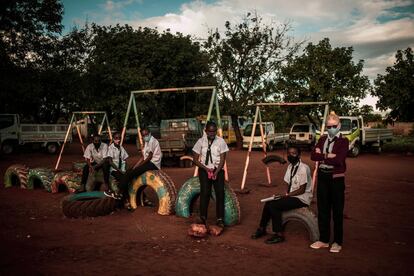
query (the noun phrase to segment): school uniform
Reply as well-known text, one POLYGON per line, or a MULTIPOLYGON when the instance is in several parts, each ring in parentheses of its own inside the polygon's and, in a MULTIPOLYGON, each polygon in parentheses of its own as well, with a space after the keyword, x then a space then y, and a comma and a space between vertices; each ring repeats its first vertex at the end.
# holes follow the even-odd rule
MULTIPOLYGON (((109 158, 108 157, 112 158, 112 161, 121 172, 125 172, 126 170, 126 160, 129 156, 128 154, 122 145, 118 145, 120 146, 118 148, 113 142, 108 148, 107 154, 106 154, 105 158, 109 158)), ((111 167, 110 170, 111 172, 115 170, 115 169, 111 167)))
MULTIPOLYGON (((104 159, 108 151, 108 147, 106 143, 101 143, 98 149, 93 143, 89 144, 85 149, 83 157, 89 160, 92 166, 94 166, 96 171, 103 170, 104 181, 107 185, 109 182, 109 172, 105 165, 104 159)), ((93 179, 88 180, 89 178, 89 166, 90 165, 86 164, 83 169, 81 181, 81 186, 82 186, 81 190, 85 189, 85 185, 88 192, 94 189, 92 181, 93 179)))
POLYGON ((334 230, 334 238, 333 242, 342 245, 343 241, 343 218, 344 202, 345 180, 346 164, 345 160, 348 152, 349 141, 339 133, 331 139, 326 135, 321 137, 311 154, 312 161, 319 161, 320 165, 318 169, 317 195, 318 217, 318 223, 320 235, 320 241, 326 243, 330 243, 330 231, 331 211, 333 216, 334 230), (326 153, 332 153, 337 155, 333 158, 325 158, 326 153), (320 148, 321 153, 316 153, 315 148, 320 148))
POLYGON ((308 165, 299 160, 299 161, 296 165, 289 164, 283 180, 288 184, 288 193, 298 190, 302 185, 306 185, 305 192, 299 195, 283 197, 279 199, 266 202, 263 209, 260 223, 260 227, 264 229, 267 227, 270 219, 272 220, 272 229, 275 233, 282 232, 283 228, 282 221, 282 213, 286 211, 307 206, 309 206, 311 202, 313 194, 312 193, 312 178, 310 169, 308 165))
MULTIPOLYGON (((224 219, 224 170, 221 169, 215 180, 208 179, 208 173, 203 169, 199 169, 200 191, 200 217, 204 222, 207 218, 207 212, 211 193, 212 185, 214 187, 216 198, 216 215, 217 219, 224 219)), ((200 156, 200 162, 204 164, 209 169, 217 170, 220 163, 220 155, 229 151, 229 149, 223 138, 216 136, 212 142, 208 140, 207 135, 205 134, 197 141, 192 150, 200 156)))

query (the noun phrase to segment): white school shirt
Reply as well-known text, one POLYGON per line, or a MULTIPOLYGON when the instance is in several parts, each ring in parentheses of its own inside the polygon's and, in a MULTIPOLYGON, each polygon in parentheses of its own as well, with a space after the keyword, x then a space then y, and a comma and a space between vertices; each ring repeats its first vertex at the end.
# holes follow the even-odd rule
POLYGON ((205 163, 206 158, 207 154, 208 144, 208 139, 206 134, 204 134, 203 137, 198 140, 194 146, 192 150, 196 153, 200 155, 200 162, 210 169, 213 169, 218 167, 220 163, 220 156, 221 154, 229 151, 229 149, 226 143, 222 137, 216 136, 211 146, 211 161, 209 158, 207 166, 205 163))
POLYGON ((148 156, 151 151, 153 154, 153 155, 150 161, 152 163, 159 169, 161 169, 161 165, 162 153, 158 140, 152 136, 151 137, 149 141, 150 142, 145 142, 143 151, 144 157, 145 160, 148 156))
MULTIPOLYGON (((293 172, 297 171, 296 172, 293 177, 290 189, 291 190, 287 192, 293 192, 300 188, 300 186, 306 184, 305 192, 301 195, 293 196, 301 200, 305 204, 310 205, 313 196, 312 189, 312 178, 310 169, 308 165, 304 163, 300 160, 293 168, 293 172), (296 171, 296 167, 298 167, 297 169, 296 171)), ((289 185, 291 173, 292 165, 290 163, 284 177, 284 181, 289 185)))
POLYGON ((90 162, 94 162, 98 163, 102 162, 106 155, 108 150, 108 147, 106 143, 103 143, 101 142, 100 146, 97 151, 93 143, 89 144, 86 148, 83 157, 90 160, 90 162))
MULTIPOLYGON (((112 143, 108 148, 107 155, 104 157, 111 157, 113 162, 121 171, 125 171, 126 169, 126 161, 125 161, 129 156, 125 149, 124 149, 122 145, 121 145, 119 149, 112 143), (119 163, 119 159, 121 155, 121 166, 119 163)), ((111 172, 113 170, 112 166, 111 168, 111 172)))

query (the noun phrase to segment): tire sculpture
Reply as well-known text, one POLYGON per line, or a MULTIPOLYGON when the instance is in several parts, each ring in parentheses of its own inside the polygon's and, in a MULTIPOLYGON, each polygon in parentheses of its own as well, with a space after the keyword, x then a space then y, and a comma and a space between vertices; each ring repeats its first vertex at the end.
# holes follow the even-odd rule
MULTIPOLYGON (((188 218, 192 212, 192 204, 193 200, 199 196, 200 192, 200 183, 198 177, 192 177, 185 182, 182 186, 178 193, 177 201, 175 211, 177 216, 188 218)), ((240 205, 236 195, 227 182, 225 185, 225 210, 224 223, 228 226, 238 224, 240 221, 240 205)), ((215 199, 214 187, 212 190, 212 198, 215 199)))
POLYGON ((54 177, 53 171, 51 169, 47 168, 34 168, 29 170, 28 177, 28 183, 27 185, 28 189, 34 189, 37 180, 46 191, 51 192, 51 187, 54 177))
POLYGON ((29 168, 25 165, 19 164, 14 164, 7 168, 7 169, 4 175, 4 184, 6 188, 14 186, 18 186, 25 189, 27 188, 29 168))
POLYGON ((153 170, 146 172, 133 181, 129 188, 130 202, 133 209, 137 209, 137 195, 140 200, 142 192, 146 186, 150 186, 157 193, 159 202, 158 214, 163 215, 170 215, 174 213, 175 208, 175 204, 177 196, 177 192, 175 186, 173 182, 167 174, 160 170, 153 170))
POLYGON ((61 206, 62 206, 62 211, 65 216, 69 218, 92 217, 102 216, 107 215, 111 213, 115 210, 116 206, 116 200, 110 197, 105 196, 103 192, 93 191, 95 192, 87 192, 76 194, 69 195, 63 198, 61 206))

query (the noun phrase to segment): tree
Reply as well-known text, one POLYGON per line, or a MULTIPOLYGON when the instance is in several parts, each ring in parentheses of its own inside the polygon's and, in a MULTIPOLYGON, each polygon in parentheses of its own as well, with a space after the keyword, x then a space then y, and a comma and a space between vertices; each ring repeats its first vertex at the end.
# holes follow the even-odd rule
POLYGON ((396 60, 392 67, 387 67, 385 75, 378 74, 374 82, 374 88, 370 94, 379 98, 377 105, 377 108, 384 111, 391 108, 390 117, 391 119, 403 121, 414 121, 414 71, 413 52, 411 48, 407 48, 406 50, 398 50, 395 56, 396 60))
POLYGON ((217 80, 217 84, 220 94, 220 99, 227 113, 231 116, 236 135, 238 148, 242 148, 242 138, 237 121, 237 116, 242 115, 248 115, 252 104, 261 101, 277 98, 276 90, 274 84, 282 63, 297 51, 299 44, 293 42, 291 38, 287 35, 290 28, 288 24, 277 25, 273 24, 268 25, 264 24, 261 17, 256 14, 248 13, 239 24, 232 24, 226 20, 224 36, 222 37, 218 30, 214 31, 210 30, 208 38, 204 46, 210 57, 210 64, 211 70, 217 80))
MULTIPOLYGON (((368 78, 362 75, 363 63, 362 59, 354 63, 352 55, 353 51, 353 47, 340 47, 332 48, 329 39, 325 38, 317 44, 309 43, 305 48, 302 55, 293 57, 288 60, 287 64, 283 67, 277 87, 284 97, 284 100, 292 102, 299 101, 328 101, 332 110, 339 114, 347 115, 357 109, 359 101, 366 95, 366 92, 370 86, 368 78)), ((321 113, 315 113, 315 109, 308 108, 304 107, 300 112, 303 114, 312 114, 320 117, 321 113)), ((313 120, 310 115, 309 120, 313 120)))
POLYGON ((365 105, 361 106, 356 114, 362 116, 364 120, 364 122, 381 122, 382 120, 382 118, 380 114, 374 114, 374 110, 372 106, 370 105, 365 105))

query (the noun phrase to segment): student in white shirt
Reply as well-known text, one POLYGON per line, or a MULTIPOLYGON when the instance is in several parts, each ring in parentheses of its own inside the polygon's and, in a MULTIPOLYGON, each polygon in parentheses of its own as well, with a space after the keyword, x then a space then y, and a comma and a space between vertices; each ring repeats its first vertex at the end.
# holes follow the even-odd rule
POLYGON ((217 127, 214 122, 208 121, 205 130, 205 135, 197 141, 193 148, 193 162, 200 168, 199 172, 200 188, 200 223, 206 224, 208 207, 211 194, 212 185, 214 187, 216 198, 216 212, 217 226, 224 228, 224 172, 223 168, 226 159, 226 155, 229 150, 228 147, 223 138, 217 136, 217 127))
POLYGON ((107 153, 108 148, 107 144, 101 142, 101 138, 99 134, 93 134, 93 142, 89 144, 86 148, 84 152, 84 157, 87 163, 83 169, 81 181, 81 187, 79 193, 85 191, 85 185, 87 191, 91 191, 95 188, 93 185, 93 179, 88 180, 90 174, 94 174, 96 171, 103 170, 104 182, 109 187, 109 172, 105 164, 105 157, 107 153))
MULTIPOLYGON (((106 163, 109 167, 108 170, 119 182, 126 170, 126 160, 129 156, 126 151, 120 143, 121 137, 120 133, 114 133, 113 138, 113 142, 108 148, 107 153, 105 157, 106 159, 106 163)), ((116 197, 110 187, 105 193, 107 196, 116 197)))
POLYGON ((287 150, 289 165, 285 174, 284 180, 288 185, 287 193, 278 199, 266 202, 263 209, 260 224, 258 230, 250 237, 253 239, 257 239, 267 234, 266 229, 270 220, 272 220, 272 229, 275 234, 265 241, 265 243, 270 244, 278 243, 284 241, 282 221, 282 213, 286 211, 311 205, 310 204, 312 199, 312 181, 311 172, 309 166, 302 162, 300 158, 300 148, 290 145, 287 150))
MULTIPOLYGON (((141 132, 144 142, 143 154, 142 156, 133 167, 132 170, 128 170, 125 174, 120 181, 120 188, 125 191, 124 199, 126 195, 127 197, 128 187, 132 180, 137 178, 141 175, 147 171, 152 170, 157 170, 161 169, 161 164, 162 154, 160 146, 158 140, 152 136, 148 128, 141 128, 141 132)), ((145 203, 150 205, 152 204, 148 201, 145 203)))

